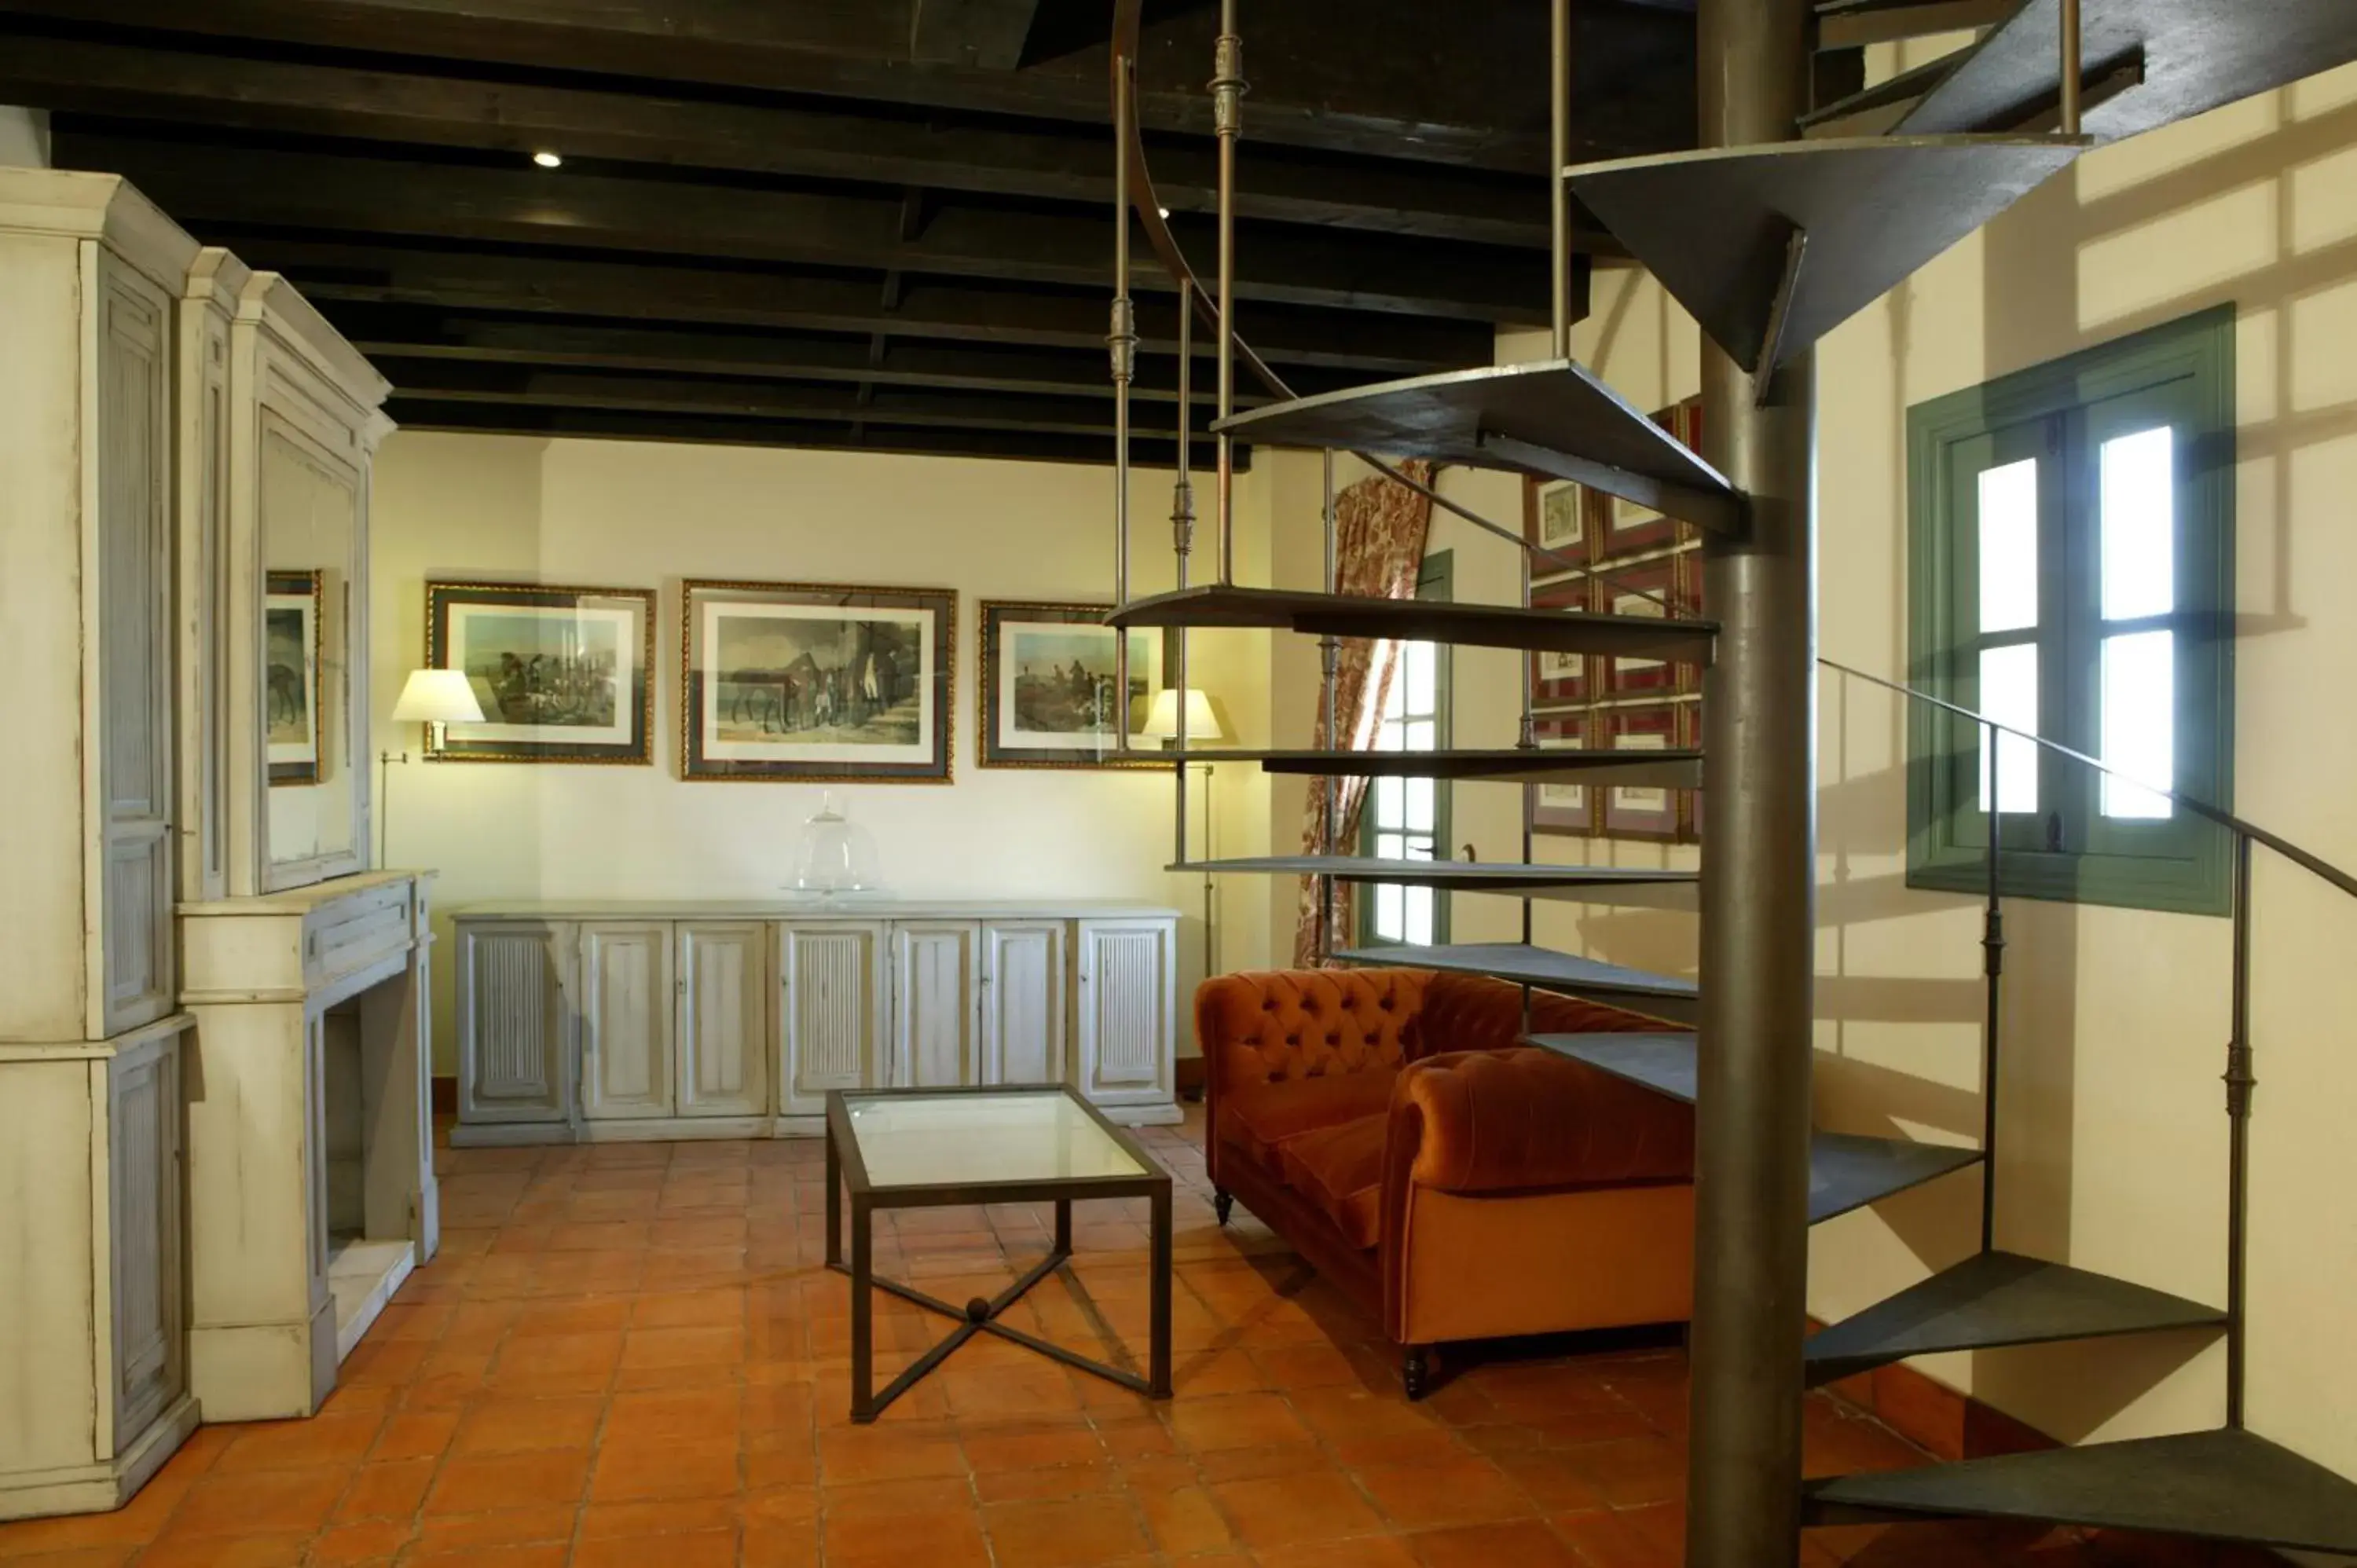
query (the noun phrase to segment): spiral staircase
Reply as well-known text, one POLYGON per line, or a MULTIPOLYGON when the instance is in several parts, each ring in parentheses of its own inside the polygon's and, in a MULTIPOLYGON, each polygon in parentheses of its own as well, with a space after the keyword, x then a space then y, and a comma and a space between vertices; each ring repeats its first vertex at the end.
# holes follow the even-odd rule
MULTIPOLYGON (((2096 145, 2151 130, 2357 58, 2357 0, 1824 0, 1813 7, 1820 49, 1977 28, 1966 48, 1802 117, 1791 140, 1562 168, 1556 201, 1576 195, 1766 394, 1781 365, 2096 145)), ((1988 998, 1982 1069, 1987 1133, 1979 1148, 1816 1132, 1809 1150, 1809 1225, 1972 1167, 1982 1181, 1982 1247, 1964 1261, 1807 1340, 1804 1381, 1818 1385, 1919 1355, 2143 1334, 2207 1332, 2227 1339, 2227 1424, 2214 1431, 2062 1448, 1807 1483, 1801 1517, 1816 1524, 1960 1516, 2032 1520, 2357 1554, 2357 1485, 2251 1432, 2244 1423, 2246 1169, 2254 1079, 2249 1033, 2251 855, 2265 846, 2357 897, 2357 877, 2207 802, 2171 797, 2232 836, 2235 852, 2233 1021, 2225 1074, 2232 1148, 2228 1302, 2219 1306, 1996 1248, 1992 1230, 2002 918, 1993 841, 1984 939, 1988 998)), ((1224 441, 1384 455, 1577 481, 1728 537, 1746 530, 1749 498, 1572 359, 1473 369, 1296 399, 1231 330, 1225 298, 1203 288, 1161 222, 1125 82, 1137 45, 1137 0, 1115 7, 1115 113, 1126 200, 1184 296, 1221 333, 1222 411, 1232 410, 1231 360, 1260 378, 1275 399, 1213 425, 1224 441)), ((1219 582, 1121 602, 1111 622, 1128 627, 1271 628, 1321 639, 1372 637, 1709 662, 1717 622, 1383 600, 1235 585, 1222 547, 1219 582)), ((1284 774, 1696 788, 1706 773, 1701 752, 1543 752, 1511 749, 1372 754, 1311 750, 1196 753, 1284 774)), ((1389 861, 1334 854, 1189 862, 1174 871, 1262 874, 1607 902, 1632 888, 1700 880, 1702 873, 1533 863, 1491 863, 1389 861)), ((1337 961, 1478 972, 1689 1022, 1698 1019, 1697 985, 1534 946, 1523 942, 1339 950, 1337 961)), ((1534 1036, 1531 1041, 1672 1098, 1695 1102, 1702 1078, 1696 1034, 1534 1036)), ((1212 91, 1227 169, 1240 129, 1241 48, 1229 0, 1212 91)), ((1175 521, 1185 585, 1192 493, 1182 468, 1175 521)), ((1114 328, 1115 381, 1122 390, 1126 242, 1114 328)), ((1847 671, 1924 703, 1927 694, 1847 671)), ((1557 147, 1565 117, 1557 55, 1557 147)), ((1520 544, 1520 532, 1464 514, 1520 544)))

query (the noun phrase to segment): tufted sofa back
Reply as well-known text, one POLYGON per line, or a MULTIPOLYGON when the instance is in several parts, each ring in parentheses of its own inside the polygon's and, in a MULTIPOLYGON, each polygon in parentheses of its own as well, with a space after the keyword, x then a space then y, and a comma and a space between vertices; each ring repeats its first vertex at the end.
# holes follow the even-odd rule
POLYGON ((1432 975, 1426 970, 1368 969, 1240 972, 1213 978, 1201 984, 1196 994, 1197 1036, 1220 1072, 1238 1082, 1283 1082, 1375 1069, 1397 1069, 1409 1059, 1412 1029, 1432 975))

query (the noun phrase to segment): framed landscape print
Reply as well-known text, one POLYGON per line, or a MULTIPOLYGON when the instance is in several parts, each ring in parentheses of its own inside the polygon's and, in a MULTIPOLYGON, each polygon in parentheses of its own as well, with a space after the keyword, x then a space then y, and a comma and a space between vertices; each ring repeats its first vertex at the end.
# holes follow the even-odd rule
MULTIPOLYGON (((1586 837, 1594 832, 1594 798, 1598 791, 1587 785, 1544 783, 1531 786, 1525 792, 1530 828, 1535 832, 1586 837)), ((1592 717, 1587 709, 1534 714, 1533 734, 1539 749, 1587 749, 1592 717)))
MULTIPOLYGON (((1665 788, 1616 787, 1602 789, 1601 830, 1607 836, 1661 840, 1675 840, 1680 830, 1680 791, 1665 788)), ((1597 744, 1607 750, 1665 750, 1684 745, 1684 710, 1691 704, 1665 703, 1598 709, 1597 744)))
POLYGON ((428 665, 466 673, 486 721, 435 735, 442 726, 429 726, 425 757, 438 760, 651 764, 654 591, 638 589, 429 581, 426 585, 428 665))
POLYGON ((951 726, 955 594, 951 590, 689 580, 683 588, 682 771, 684 779, 947 783, 952 777, 951 726))
MULTIPOLYGON (((985 601, 980 605, 978 761, 988 767, 1135 767, 1159 760, 1159 749, 1147 742, 1145 755, 1122 755, 1116 726, 1126 713, 1133 726, 1144 724, 1149 697, 1162 688, 1161 637, 1143 630, 1130 630, 1127 699, 1117 691, 1117 633, 1102 623, 1110 605, 985 601)), ((1134 727, 1131 745, 1142 745, 1134 727)))
POLYGON ((265 720, 268 782, 273 786, 316 784, 320 780, 319 674, 323 598, 322 572, 315 570, 266 572, 264 611, 265 720))
MULTIPOLYGON (((1586 653, 1543 650, 1530 653, 1532 700, 1534 708, 1589 701, 1594 689, 1593 665, 1599 660, 1586 653)), ((1587 611, 1592 608, 1593 582, 1587 575, 1579 575, 1533 586, 1529 598, 1530 607, 1567 611, 1587 611)))
POLYGON ((1542 579, 1583 568, 1592 557, 1591 505, 1587 489, 1575 483, 1530 478, 1524 483, 1524 522, 1526 542, 1554 553, 1531 555, 1532 577, 1542 579))

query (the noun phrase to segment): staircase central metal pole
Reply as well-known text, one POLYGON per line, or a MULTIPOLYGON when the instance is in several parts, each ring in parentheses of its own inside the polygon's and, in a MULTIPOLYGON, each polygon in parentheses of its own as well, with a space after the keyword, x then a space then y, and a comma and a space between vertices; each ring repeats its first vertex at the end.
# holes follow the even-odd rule
MULTIPOLYGON (((1699 955, 1702 987, 1697 1113, 1695 1284, 1686 1562, 1690 1568, 1790 1568, 1798 1562, 1807 1255, 1815 849, 1816 603, 1813 354, 1793 356, 1758 397, 1750 373, 1708 340, 1703 349, 1704 440, 1707 456, 1751 500, 1748 532, 1705 539, 1706 593, 1722 626, 1703 688, 1706 763, 1699 955)), ((1810 0, 1700 0, 1697 20, 1700 144, 1708 148, 1792 140, 1811 81, 1810 0)))
POLYGON ((1565 173, 1569 163, 1570 29, 1570 0, 1551 0, 1551 102, 1550 138, 1551 160, 1550 199, 1552 228, 1552 316, 1554 357, 1559 360, 1570 358, 1571 303, 1570 291, 1568 188, 1565 173))

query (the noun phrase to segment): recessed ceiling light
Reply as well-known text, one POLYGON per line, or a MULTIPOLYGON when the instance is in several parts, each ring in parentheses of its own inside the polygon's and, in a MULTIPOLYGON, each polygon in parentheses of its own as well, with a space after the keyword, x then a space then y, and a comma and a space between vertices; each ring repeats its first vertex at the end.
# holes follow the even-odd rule
POLYGON ((1166 206, 1158 206, 1157 210, 1160 217, 1166 220, 1171 215, 1171 209, 1166 206))
POLYGON ((562 156, 555 152, 544 150, 535 152, 533 156, 533 161, 541 167, 553 169, 561 166, 564 161, 562 156))

